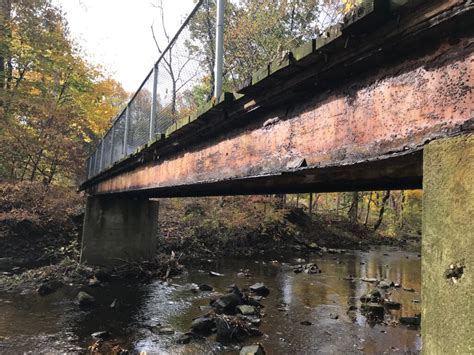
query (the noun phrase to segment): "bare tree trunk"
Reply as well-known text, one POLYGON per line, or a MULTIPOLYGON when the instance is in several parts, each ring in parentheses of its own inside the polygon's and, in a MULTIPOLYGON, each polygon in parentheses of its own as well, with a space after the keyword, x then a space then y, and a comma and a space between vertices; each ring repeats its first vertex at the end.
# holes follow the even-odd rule
POLYGON ((339 216, 340 200, 340 193, 338 192, 336 196, 336 216, 339 216))
POLYGON ((357 192, 353 192, 352 195, 352 200, 351 205, 348 212, 348 216, 351 224, 356 224, 357 222, 358 211, 359 197, 359 193, 357 192))
POLYGON ((380 226, 383 220, 384 213, 386 204, 391 194, 390 190, 387 190, 383 198, 382 199, 381 209, 380 210, 378 219, 375 224, 374 227, 374 231, 376 231, 380 226))
POLYGON ((367 205, 367 209, 365 218, 364 222, 364 226, 367 226, 368 221, 370 213, 370 204, 371 206, 373 192, 371 190, 370 192, 369 199, 367 205))
MULTIPOLYGON (((9 57, 9 38, 11 37, 11 33, 8 23, 11 17, 11 0, 0 0, 0 46, 5 48, 0 48, 0 93, 6 89, 7 78, 8 74, 6 76, 6 67, 11 68, 11 60, 9 57), (6 53, 7 57, 4 56, 6 53)), ((3 107, 4 104, 3 99, 4 95, 2 94, 0 97, 0 107, 3 107)))
POLYGON ((404 211, 405 195, 405 191, 401 189, 400 194, 399 210, 399 214, 398 227, 400 231, 403 227, 404 225, 403 214, 404 216, 404 211))
POLYGON ((309 215, 312 215, 313 205, 313 193, 310 193, 309 198, 309 215))
POLYGON ((300 207, 299 206, 299 194, 297 194, 296 197, 296 208, 300 207))

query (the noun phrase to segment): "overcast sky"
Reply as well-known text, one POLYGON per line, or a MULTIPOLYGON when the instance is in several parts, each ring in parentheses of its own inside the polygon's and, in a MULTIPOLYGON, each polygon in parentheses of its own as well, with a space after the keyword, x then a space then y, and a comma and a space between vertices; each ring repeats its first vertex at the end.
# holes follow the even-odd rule
MULTIPOLYGON (((151 24, 155 23, 156 33, 160 28, 160 11, 152 6, 155 0, 52 0, 64 10, 72 35, 84 50, 89 60, 104 67, 112 77, 121 82, 125 89, 130 92, 134 92, 139 86, 158 57, 158 53, 154 44, 150 28, 151 24)), ((165 11, 167 29, 170 34, 174 33, 194 6, 193 0, 163 0, 165 11)), ((164 44, 164 38, 159 39, 164 44)))

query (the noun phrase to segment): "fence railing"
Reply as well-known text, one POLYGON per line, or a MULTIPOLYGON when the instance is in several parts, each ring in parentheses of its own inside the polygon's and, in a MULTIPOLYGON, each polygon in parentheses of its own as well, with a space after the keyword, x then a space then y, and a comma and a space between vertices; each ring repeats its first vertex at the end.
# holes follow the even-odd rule
MULTIPOLYGON (((215 0, 200 0, 174 36, 163 50, 159 49, 161 55, 137 91, 113 122, 111 127, 97 145, 95 150, 86 161, 87 180, 106 170, 158 136, 164 134, 168 128, 180 119, 193 113, 212 96, 214 74, 211 63, 215 48, 212 34, 215 23, 215 0)), ((319 6, 319 0, 294 1, 293 7, 277 7, 291 2, 283 2, 277 6, 270 0, 262 0, 255 9, 250 8, 246 10, 250 17, 233 19, 226 30, 236 35, 225 37, 225 46, 235 49, 225 52, 224 83, 224 90, 237 91, 254 72, 271 62, 279 62, 281 55, 311 39, 323 36, 327 28, 343 20, 344 8, 356 0, 327 0, 324 7, 319 6), (273 11, 269 20, 258 20, 255 14, 273 11)), ((237 1, 226 0, 227 6, 246 6, 237 1)), ((166 32, 164 26, 161 31, 166 32)))
POLYGON ((196 87, 201 85, 206 76, 213 76, 201 64, 199 60, 193 52, 190 27, 193 19, 202 5, 204 0, 200 0, 195 6, 191 13, 165 48, 159 48, 160 54, 159 58, 138 89, 118 116, 114 119, 110 128, 97 145, 95 150, 86 161, 87 180, 106 170, 118 161, 123 159, 133 153, 140 147, 164 133, 174 122, 197 109, 198 101, 206 100, 211 94, 211 88, 194 93, 196 87))

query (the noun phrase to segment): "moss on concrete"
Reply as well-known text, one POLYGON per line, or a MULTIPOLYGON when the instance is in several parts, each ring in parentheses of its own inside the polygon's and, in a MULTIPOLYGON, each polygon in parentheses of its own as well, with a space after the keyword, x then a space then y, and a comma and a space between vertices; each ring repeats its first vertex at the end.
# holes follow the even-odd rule
POLYGON ((474 134, 434 141, 428 144, 424 150, 423 191, 422 273, 423 277, 422 294, 423 299, 422 322, 423 354, 474 354, 474 223, 474 134), (462 272, 456 272, 461 266, 462 272))

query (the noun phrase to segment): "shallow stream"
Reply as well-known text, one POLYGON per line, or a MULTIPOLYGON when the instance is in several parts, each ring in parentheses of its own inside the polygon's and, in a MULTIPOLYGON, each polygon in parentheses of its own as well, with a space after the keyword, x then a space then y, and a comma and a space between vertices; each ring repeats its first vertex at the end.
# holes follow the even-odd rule
POLYGON ((420 311, 421 258, 416 254, 388 248, 379 248, 366 252, 352 251, 341 254, 302 256, 308 262, 315 262, 323 272, 319 274, 294 273, 285 263, 295 264, 295 257, 273 257, 278 262, 256 257, 241 259, 228 258, 202 263, 173 281, 173 285, 164 284, 158 280, 144 285, 131 280, 84 290, 96 297, 98 306, 89 310, 81 310, 75 302, 78 290, 71 287, 65 287, 53 294, 44 297, 34 294, 19 295, 0 293, 0 353, 84 352, 95 341, 90 334, 104 329, 112 334, 112 340, 135 352, 186 354, 203 353, 221 353, 236 354, 243 344, 261 343, 268 354, 281 354, 418 353, 421 347, 420 328, 395 324, 400 316, 413 316, 420 311), (189 283, 212 285, 217 291, 223 291, 232 283, 244 288, 256 282, 264 282, 271 292, 262 302, 265 307, 260 329, 265 335, 248 339, 243 343, 225 346, 216 343, 212 337, 182 345, 175 343, 178 336, 188 330, 192 319, 202 314, 198 306, 209 304, 206 292, 192 293, 189 289, 189 283), (359 297, 374 285, 359 279, 364 277, 390 280, 401 283, 402 287, 389 289, 391 299, 402 303, 401 310, 391 310, 385 318, 386 324, 369 324, 359 310, 359 297), (157 335, 149 329, 158 323, 172 326, 176 332, 172 335, 157 335), (242 269, 248 269, 252 276, 240 278, 236 275, 242 269), (209 270, 223 273, 224 277, 209 277, 209 270), (347 311, 350 305, 358 306, 358 310, 349 315, 347 311), (118 308, 109 307, 115 298, 119 302, 118 308), (312 325, 301 325, 302 321, 309 321, 312 325), (355 276, 354 281, 346 278, 351 275, 355 276))

